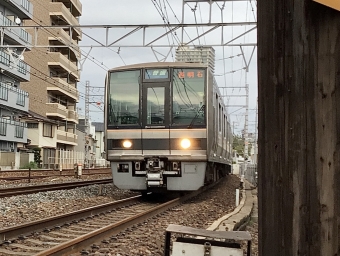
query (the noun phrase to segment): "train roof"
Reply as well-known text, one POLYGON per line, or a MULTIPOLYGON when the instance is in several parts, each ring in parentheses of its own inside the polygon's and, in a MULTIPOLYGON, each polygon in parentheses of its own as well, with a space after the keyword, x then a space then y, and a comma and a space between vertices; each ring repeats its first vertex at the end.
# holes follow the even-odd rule
POLYGON ((197 63, 177 62, 148 62, 146 63, 141 63, 130 65, 122 66, 110 69, 109 71, 113 71, 130 69, 145 68, 150 68, 169 67, 179 67, 179 68, 183 67, 190 68, 205 68, 208 66, 206 65, 201 63, 197 63))

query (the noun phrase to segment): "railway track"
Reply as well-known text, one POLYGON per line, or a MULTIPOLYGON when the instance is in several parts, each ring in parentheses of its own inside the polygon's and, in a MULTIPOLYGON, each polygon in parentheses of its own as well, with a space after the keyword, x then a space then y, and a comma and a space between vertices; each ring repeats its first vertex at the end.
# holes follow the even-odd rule
POLYGON ((2 230, 0 230, 0 239, 3 243, 0 247, 0 254, 5 256, 10 255, 34 255, 38 256, 57 255, 67 255, 78 252, 92 244, 100 241, 107 242, 109 238, 134 225, 140 225, 148 219, 175 207, 209 188, 210 187, 206 187, 187 195, 163 202, 151 202, 147 201, 140 196, 122 200, 101 206, 94 207, 64 215, 50 218, 2 230))
MULTIPOLYGON (((30 171, 26 170, 22 170, 0 171, 0 180, 4 180, 11 181, 29 179, 41 179, 51 177, 65 177, 74 176, 74 170, 68 169, 66 169, 61 172, 56 170, 32 170, 30 171)), ((105 174, 111 175, 111 169, 109 168, 100 168, 98 169, 85 169, 81 172, 83 176, 87 176, 105 174)))
POLYGON ((112 183, 112 179, 101 179, 99 180, 82 181, 78 182, 72 182, 53 184, 36 185, 32 186, 18 187, 14 187, 10 188, 0 189, 0 198, 19 195, 25 194, 29 194, 48 191, 57 190, 71 189, 84 186, 99 184, 105 184, 112 183))

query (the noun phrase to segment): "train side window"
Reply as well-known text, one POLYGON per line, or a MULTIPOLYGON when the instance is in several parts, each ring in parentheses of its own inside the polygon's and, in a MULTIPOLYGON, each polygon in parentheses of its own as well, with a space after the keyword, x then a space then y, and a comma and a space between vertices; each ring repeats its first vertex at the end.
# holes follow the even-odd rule
POLYGON ((221 132, 221 104, 219 104, 218 113, 218 118, 219 132, 221 132))
POLYGON ((224 127, 223 131, 224 135, 223 133, 224 138, 226 138, 226 133, 227 123, 227 119, 225 113, 224 116, 224 127))
POLYGON ((222 137, 224 134, 224 125, 225 127, 224 122, 224 109, 222 106, 221 117, 221 129, 222 137))

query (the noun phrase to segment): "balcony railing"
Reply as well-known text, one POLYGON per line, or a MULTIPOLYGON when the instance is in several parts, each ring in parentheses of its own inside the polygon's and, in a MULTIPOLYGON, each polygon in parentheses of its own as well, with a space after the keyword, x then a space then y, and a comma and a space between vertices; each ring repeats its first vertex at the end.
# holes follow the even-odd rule
POLYGON ((0 63, 1 63, 7 66, 10 66, 10 55, 1 50, 0 51, 0 63))
POLYGON ((68 110, 68 121, 77 123, 78 125, 78 121, 79 117, 76 111, 72 110, 68 110))
POLYGON ((10 107, 11 107, 25 111, 28 111, 28 102, 29 96, 27 92, 17 88, 12 85, 0 82, 0 104, 2 100, 3 101, 7 101, 3 103, 10 107))
POLYGON ((69 59, 59 52, 51 52, 47 55, 49 55, 49 60, 48 65, 51 66, 60 66, 70 73, 76 78, 78 79, 79 77, 79 73, 77 65, 71 61, 69 59))
POLYGON ((80 15, 82 12, 82 5, 80 1, 78 0, 71 0, 71 2, 75 8, 76 8, 80 15))
POLYGON ((20 29, 20 33, 19 37, 26 42, 30 41, 29 40, 29 35, 27 31, 23 29, 20 29))
POLYGON ((52 116, 57 117, 61 119, 66 119, 66 118, 68 114, 66 106, 62 105, 58 103, 46 103, 49 109, 47 111, 46 115, 51 117, 52 116))
POLYGON ((30 11, 30 7, 31 3, 27 0, 21 0, 21 5, 25 10, 29 12, 30 11))
POLYGON ((14 25, 12 21, 6 17, 5 16, 1 16, 3 17, 3 25, 6 26, 10 26, 14 25))
POLYGON ((10 71, 15 75, 16 75, 21 78, 28 81, 30 73, 29 75, 30 67, 26 63, 20 60, 18 60, 16 67, 15 69, 15 64, 12 60, 11 62, 11 55, 2 50, 0 50, 0 64, 2 64, 6 66, 11 68, 10 71))
POLYGON ((15 126, 15 133, 14 137, 17 138, 23 138, 24 136, 24 126, 15 126))
POLYGON ((21 12, 19 16, 22 19, 32 19, 33 13, 33 4, 28 0, 1 0, 0 2, 6 7, 11 7, 15 6, 16 9, 20 12, 21 12))
MULTIPOLYGON (((79 22, 77 18, 73 16, 71 12, 67 9, 63 3, 55 2, 51 2, 50 5, 49 9, 50 11, 50 16, 57 16, 59 19, 60 17, 59 16, 62 16, 64 22, 68 25, 78 25, 79 27, 79 22)), ((78 35, 79 36, 81 36, 81 30, 78 28, 74 28, 74 29, 78 35)))
POLYGON ((77 145, 77 135, 72 133, 66 132, 61 130, 57 130, 57 141, 61 142, 62 143, 74 145, 77 145))
POLYGON ((22 73, 22 74, 26 75, 27 73, 28 67, 27 69, 28 65, 27 64, 21 61, 19 61, 17 68, 18 66, 18 72, 22 73))
MULTIPOLYGON (((70 45, 71 44, 70 48, 75 54, 78 59, 79 59, 81 55, 79 46, 77 42, 75 40, 71 39, 70 35, 63 29, 61 28, 57 30, 57 38, 61 41, 66 45, 70 45)), ((56 40, 56 37, 49 37, 49 40, 56 40)))
POLYGON ((0 118, 0 136, 6 136, 7 134, 7 122, 3 122, 0 118))
POLYGON ((25 142, 26 137, 27 137, 26 133, 27 129, 27 123, 10 120, 11 119, 0 118, 0 136, 4 136, 6 138, 2 138, 2 140, 12 141, 25 142))
POLYGON ((11 20, 5 16, 1 14, 0 15, 0 25, 7 26, 14 26, 16 27, 6 28, 5 32, 7 32, 8 36, 9 36, 17 41, 19 42, 17 43, 23 44, 28 43, 28 49, 32 42, 32 36, 24 29, 19 26, 11 20), (19 38, 23 41, 18 40, 19 38))
POLYGON ((47 87, 47 90, 50 91, 58 91, 69 97, 77 102, 79 101, 79 93, 77 89, 73 86, 65 81, 61 78, 57 77, 52 77, 57 83, 56 82, 56 87, 47 87))

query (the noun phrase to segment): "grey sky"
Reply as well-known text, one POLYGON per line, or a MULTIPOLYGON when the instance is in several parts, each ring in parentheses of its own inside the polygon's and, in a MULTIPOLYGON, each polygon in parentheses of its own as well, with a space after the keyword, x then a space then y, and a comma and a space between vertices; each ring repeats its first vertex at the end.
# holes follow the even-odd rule
MULTIPOLYGON (((121 1, 95 0, 82 0, 83 10, 79 23, 91 25, 98 24, 102 25, 125 24, 160 24, 164 21, 154 5, 162 7, 163 13, 171 23, 177 23, 182 17, 182 0, 129 0, 121 1)), ((153 61, 157 61, 150 48, 121 48, 117 55, 118 48, 93 48, 84 64, 79 85, 79 90, 84 93, 86 81, 90 81, 91 86, 103 87, 107 68, 111 68, 131 64, 153 61)), ((216 79, 220 87, 229 86, 244 86, 246 77, 244 70, 238 71, 245 66, 241 56, 235 56, 241 53, 240 47, 224 47, 224 55, 227 59, 223 63, 223 47, 215 47, 216 58, 215 69, 216 79), (229 73, 224 76, 217 76, 225 73, 229 73)), ((222 12, 224 22, 253 22, 256 14, 256 0, 240 2, 227 2, 221 12, 223 1, 213 5, 212 22, 222 22, 222 12)), ((257 92, 257 56, 255 51, 247 76, 250 97, 249 118, 249 131, 254 132, 255 111, 257 92)), ((195 2, 185 6, 185 23, 195 23, 195 17, 197 22, 208 22, 209 12, 209 5, 205 3, 199 4, 195 11, 190 10, 195 8, 195 2)), ((235 132, 239 133, 243 129, 245 109, 230 107, 229 111, 232 121, 238 122, 240 126, 235 126, 235 132)), ((104 40, 105 31, 98 29, 85 29, 81 44, 95 44, 85 34, 92 36, 99 40, 104 40)), ((223 36, 226 42, 248 30, 251 26, 225 28, 223 36)), ((202 38, 194 44, 219 43, 222 30, 217 30, 207 36, 202 38)), ((256 30, 237 40, 237 43, 256 43, 256 30)), ((130 30, 117 29, 110 31, 110 40, 114 40, 130 30)), ((245 103, 245 97, 229 97, 229 105, 241 105, 245 103)), ((149 41, 164 33, 165 29, 155 30, 147 33, 149 41)), ((225 93, 232 95, 245 95, 245 89, 228 89, 225 93)), ((99 112, 91 112, 91 121, 103 121, 103 114, 99 112)), ((162 43, 167 44, 168 40, 176 43, 180 38, 180 30, 177 30, 177 37, 164 37, 162 43)), ((189 37, 185 35, 184 41, 197 37, 197 28, 187 30, 189 37)), ((121 43, 130 44, 132 40, 141 40, 141 33, 137 33, 121 43)), ((252 49, 251 47, 245 47, 246 58, 249 60, 252 49)), ((79 101, 80 113, 84 113, 84 99, 79 101)), ((91 97, 90 101, 103 101, 101 97, 91 97)), ((104 90, 96 89, 90 94, 101 94, 104 90)), ((173 61, 174 53, 168 56, 167 61, 173 61)), ((164 54, 170 49, 156 49, 164 54)), ((90 48, 81 48, 85 55, 90 48)), ((90 110, 98 110, 92 106, 90 110)), ((198 29, 201 34, 202 29, 198 29)))

